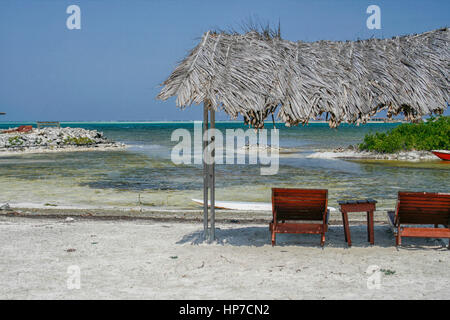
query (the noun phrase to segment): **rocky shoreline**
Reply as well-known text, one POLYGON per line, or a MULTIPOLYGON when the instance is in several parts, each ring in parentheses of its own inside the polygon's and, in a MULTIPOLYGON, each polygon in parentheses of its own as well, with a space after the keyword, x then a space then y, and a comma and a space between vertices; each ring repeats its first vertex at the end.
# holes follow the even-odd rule
POLYGON ((7 155, 21 153, 34 153, 57 152, 63 151, 68 152, 72 151, 115 150, 125 148, 125 144, 112 141, 106 138, 103 133, 96 130, 88 130, 80 128, 69 128, 71 127, 59 128, 48 127, 38 129, 34 128, 26 132, 14 131, 18 128, 9 129, 8 132, 0 132, 0 155, 7 155))
POLYGON ((428 151, 403 151, 395 153, 382 153, 366 151, 361 151, 357 148, 353 146, 350 146, 346 148, 341 147, 331 150, 333 151, 325 150, 321 150, 314 153, 309 156, 309 158, 325 158, 348 159, 352 159, 359 160, 357 159, 378 160, 387 160, 410 161, 416 161, 435 160, 439 159, 432 153, 428 151))

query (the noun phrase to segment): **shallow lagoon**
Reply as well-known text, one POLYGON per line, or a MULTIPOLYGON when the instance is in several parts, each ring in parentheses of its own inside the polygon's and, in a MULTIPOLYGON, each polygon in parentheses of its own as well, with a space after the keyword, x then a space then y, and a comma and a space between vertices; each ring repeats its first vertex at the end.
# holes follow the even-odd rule
MULTIPOLYGON (((168 207, 180 209, 197 207, 190 199, 202 197, 202 167, 198 165, 174 165, 170 158, 171 149, 177 142, 170 141, 171 133, 178 128, 193 130, 194 124, 178 122, 164 123, 142 123, 121 122, 117 123, 63 123, 63 126, 74 126, 103 131, 108 138, 128 144, 129 148, 125 151, 31 154, 0 157, 0 203, 25 204, 29 206, 62 205, 102 207, 127 207, 139 205, 149 208, 168 207)), ((411 162, 376 160, 348 160, 307 158, 316 150, 329 150, 359 143, 367 132, 385 131, 397 124, 369 124, 362 126, 343 125, 337 129, 330 129, 327 124, 314 123, 304 127, 285 128, 283 124, 276 124, 280 131, 280 147, 290 151, 280 154, 280 164, 278 175, 260 176, 260 165, 216 165, 216 199, 242 201, 270 201, 270 187, 284 187, 329 188, 329 204, 335 207, 338 199, 356 197, 369 197, 379 200, 378 208, 393 208, 398 190, 449 192, 450 164, 437 160, 433 161, 411 162)), ((215 125, 220 129, 246 128, 239 122, 222 122, 215 125)), ((12 127, 19 124, 1 123, 0 128, 12 127)))

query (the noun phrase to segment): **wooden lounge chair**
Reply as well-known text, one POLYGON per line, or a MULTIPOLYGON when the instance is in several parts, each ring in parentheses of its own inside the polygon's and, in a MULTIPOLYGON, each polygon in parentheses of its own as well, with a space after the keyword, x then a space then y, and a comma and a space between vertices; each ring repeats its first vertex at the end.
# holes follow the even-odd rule
POLYGON ((396 246, 401 245, 401 237, 417 237, 440 238, 450 238, 450 193, 405 192, 398 192, 398 199, 395 211, 388 211, 388 215, 389 221, 396 230, 396 246), (434 227, 404 227, 401 225, 434 225, 434 227), (439 225, 443 225, 445 228, 439 228, 439 225))
POLYGON ((329 211, 327 208, 327 201, 328 191, 323 189, 303 189, 281 188, 272 188, 272 202, 273 220, 269 226, 272 236, 272 246, 275 245, 277 233, 298 233, 321 234, 321 247, 325 242, 325 234, 327 230, 329 211))

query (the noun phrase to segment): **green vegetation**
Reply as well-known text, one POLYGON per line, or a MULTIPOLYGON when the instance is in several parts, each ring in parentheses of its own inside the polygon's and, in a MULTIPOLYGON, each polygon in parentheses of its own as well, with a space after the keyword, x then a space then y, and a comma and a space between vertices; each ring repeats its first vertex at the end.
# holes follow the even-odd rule
POLYGON ((23 143, 23 141, 20 136, 13 136, 15 137, 10 137, 8 140, 9 145, 12 146, 21 146, 23 143))
POLYGON ((69 145, 75 145, 79 146, 86 145, 94 144, 95 142, 95 141, 87 137, 68 137, 64 140, 64 144, 69 145))
POLYGON ((393 153, 398 151, 425 150, 429 151, 435 149, 450 150, 450 116, 442 116, 438 118, 431 118, 426 122, 415 124, 402 124, 391 130, 385 133, 381 133, 367 134, 364 138, 363 142, 358 146, 359 150, 380 152, 381 153, 393 153))
POLYGON ((44 206, 52 206, 56 207, 57 205, 56 204, 46 203, 45 202, 44 206))
POLYGON ((381 271, 384 275, 389 276, 389 275, 393 275, 397 272, 395 270, 385 269, 380 269, 380 273, 381 271))

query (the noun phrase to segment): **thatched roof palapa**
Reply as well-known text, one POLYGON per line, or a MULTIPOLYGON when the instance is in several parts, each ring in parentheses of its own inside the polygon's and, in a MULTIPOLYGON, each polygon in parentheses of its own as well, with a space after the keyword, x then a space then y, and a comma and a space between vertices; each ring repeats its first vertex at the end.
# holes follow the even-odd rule
POLYGON ((449 99, 449 69, 450 63, 449 30, 445 28, 420 34, 395 37, 391 39, 372 39, 356 41, 341 41, 293 42, 269 33, 252 30, 244 34, 207 31, 200 42, 176 68, 166 81, 157 98, 164 100, 177 95, 176 105, 181 108, 206 101, 216 110, 221 108, 234 119, 241 113, 246 122, 257 128, 263 127, 264 121, 271 113, 278 111, 278 117, 288 125, 306 124, 311 119, 327 113, 330 126, 335 128, 340 122, 355 123, 364 123, 380 110, 387 109, 388 117, 403 113, 406 120, 415 121, 428 114, 442 114, 449 99))

